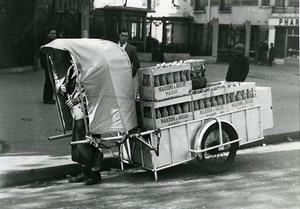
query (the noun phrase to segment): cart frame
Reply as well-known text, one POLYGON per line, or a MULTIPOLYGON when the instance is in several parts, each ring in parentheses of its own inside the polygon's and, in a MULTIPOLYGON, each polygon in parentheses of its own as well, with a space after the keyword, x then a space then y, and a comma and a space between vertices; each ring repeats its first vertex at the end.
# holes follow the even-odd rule
MULTIPOLYGON (((119 153, 121 165, 121 169, 124 170, 124 163, 133 163, 141 166, 142 168, 153 172, 155 181, 158 181, 158 171, 191 161, 197 158, 201 158, 201 154, 212 150, 216 150, 220 151, 224 150, 226 146, 234 144, 238 145, 236 147, 264 139, 263 134, 261 112, 260 114, 261 106, 257 105, 245 108, 244 109, 227 112, 211 117, 207 117, 186 122, 158 129, 146 131, 139 133, 135 133, 131 134, 125 133, 118 136, 98 138, 88 137, 84 140, 70 143, 72 145, 87 143, 89 143, 97 147, 101 147, 101 144, 107 142, 114 142, 119 145, 119 153), (222 117, 228 117, 233 118, 233 115, 242 113, 249 116, 248 112, 254 110, 259 114, 259 121, 256 122, 260 125, 258 137, 252 138, 248 136, 245 138, 239 138, 226 142, 223 141, 222 124, 226 124, 232 128, 236 133, 236 135, 239 135, 237 128, 229 121, 222 119, 222 117), (218 124, 219 140, 219 144, 205 149, 201 147, 202 140, 204 135, 210 127, 215 124, 218 124), (170 161, 161 164, 158 159, 163 158, 166 151, 160 143, 166 139, 170 144, 170 161), (173 130, 179 128, 180 130, 183 126, 186 131, 187 135, 191 132, 194 133, 189 136, 186 136, 186 140, 182 140, 178 142, 183 135, 177 136, 170 134, 173 130), (184 158, 176 159, 177 154, 175 149, 172 148, 175 146, 186 147, 187 149, 182 150, 185 156, 184 158), (136 151, 137 147, 129 146, 137 143, 139 143, 140 150, 136 151), (162 136, 166 132, 171 135, 167 139, 162 136), (140 152, 140 159, 138 160, 133 156, 140 152), (152 165, 149 165, 149 159, 150 157, 153 161, 152 165), (151 138, 144 137, 148 135, 151 138), (173 147, 172 143, 175 144, 173 147)), ((247 124, 247 117, 246 119, 247 134, 252 125, 247 124)))

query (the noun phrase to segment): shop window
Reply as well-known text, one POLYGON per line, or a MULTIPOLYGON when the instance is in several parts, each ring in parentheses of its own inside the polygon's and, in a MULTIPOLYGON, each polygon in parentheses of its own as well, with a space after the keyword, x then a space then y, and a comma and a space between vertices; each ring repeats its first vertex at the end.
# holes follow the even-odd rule
POLYGON ((132 40, 142 40, 143 38, 143 30, 142 17, 136 16, 126 16, 128 17, 124 17, 124 24, 125 28, 127 28, 129 32, 129 39, 132 40))
POLYGON ((169 43, 173 43, 173 32, 172 27, 173 29, 173 24, 167 24, 166 27, 166 42, 169 43))
POLYGON ((262 6, 269 6, 270 4, 270 0, 262 0, 261 5, 262 6))
POLYGON ((288 28, 287 30, 287 34, 290 35, 299 35, 299 31, 298 28, 290 27, 292 28, 288 28))
POLYGON ((275 6, 278 7, 285 7, 285 0, 275 0, 275 6))
POLYGON ((231 0, 220 0, 219 11, 222 12, 231 12, 231 0))
POLYGON ((131 23, 131 38, 134 39, 137 37, 137 23, 131 23))

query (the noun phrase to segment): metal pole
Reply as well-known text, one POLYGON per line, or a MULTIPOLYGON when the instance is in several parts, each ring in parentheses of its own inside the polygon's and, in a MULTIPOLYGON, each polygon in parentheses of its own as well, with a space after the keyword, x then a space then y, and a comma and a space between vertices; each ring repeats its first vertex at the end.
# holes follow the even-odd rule
POLYGON ((81 37, 84 38, 89 38, 89 20, 90 4, 90 0, 82 0, 81 3, 81 37))

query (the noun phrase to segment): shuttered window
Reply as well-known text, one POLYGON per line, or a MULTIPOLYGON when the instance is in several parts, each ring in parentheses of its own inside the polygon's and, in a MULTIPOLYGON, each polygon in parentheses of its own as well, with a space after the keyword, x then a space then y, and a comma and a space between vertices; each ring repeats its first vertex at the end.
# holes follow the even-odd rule
POLYGON ((220 0, 219 11, 224 11, 228 12, 231 11, 231 0, 220 0))
POLYGON ((262 6, 269 6, 270 4, 270 0, 262 0, 261 5, 262 6))
POLYGON ((294 7, 299 7, 299 0, 290 0, 289 2, 289 6, 294 7))
POLYGON ((275 0, 275 6, 280 7, 284 7, 285 5, 285 0, 275 0))

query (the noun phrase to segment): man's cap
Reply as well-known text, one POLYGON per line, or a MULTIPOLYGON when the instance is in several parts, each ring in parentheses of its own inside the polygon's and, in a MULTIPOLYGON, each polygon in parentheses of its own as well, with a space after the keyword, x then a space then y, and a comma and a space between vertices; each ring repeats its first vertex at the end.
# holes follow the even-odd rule
POLYGON ((234 48, 239 49, 244 49, 245 48, 244 44, 240 43, 239 43, 235 45, 234 48))

